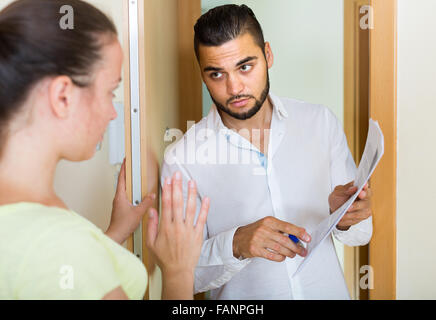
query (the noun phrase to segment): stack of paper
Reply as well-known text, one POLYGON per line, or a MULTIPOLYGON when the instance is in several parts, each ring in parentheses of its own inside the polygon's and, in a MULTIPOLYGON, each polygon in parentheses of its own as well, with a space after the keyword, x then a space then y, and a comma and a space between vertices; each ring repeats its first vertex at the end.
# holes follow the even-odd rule
POLYGON ((345 214, 363 188, 366 183, 369 179, 381 158, 384 152, 384 137, 378 123, 370 119, 369 124, 369 128, 367 140, 362 158, 358 167, 354 184, 358 189, 356 193, 338 209, 327 218, 320 223, 311 233, 312 241, 306 245, 308 252, 305 259, 301 263, 295 272, 293 276, 299 273, 304 267, 316 251, 322 241, 327 238, 345 214))

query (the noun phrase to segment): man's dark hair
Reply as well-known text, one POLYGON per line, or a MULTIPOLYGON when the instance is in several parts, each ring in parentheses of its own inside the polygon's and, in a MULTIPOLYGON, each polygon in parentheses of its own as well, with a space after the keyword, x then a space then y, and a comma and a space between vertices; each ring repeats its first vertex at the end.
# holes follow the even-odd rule
POLYGON ((197 21, 194 27, 195 34, 194 37, 194 47, 198 62, 199 60, 199 45, 212 46, 219 46, 244 34, 247 33, 251 34, 254 40, 259 46, 264 54, 264 38, 262 29, 252 10, 247 5, 238 5, 230 4, 216 7, 203 14, 197 21))

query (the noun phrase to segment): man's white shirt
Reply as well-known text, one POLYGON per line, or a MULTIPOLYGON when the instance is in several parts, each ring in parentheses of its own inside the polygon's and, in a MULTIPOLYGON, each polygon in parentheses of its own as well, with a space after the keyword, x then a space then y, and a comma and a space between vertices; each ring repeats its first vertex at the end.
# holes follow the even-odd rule
MULTIPOLYGON (((348 291, 331 236, 324 240, 304 269, 293 277, 294 272, 302 261, 302 257, 288 258, 282 262, 276 262, 261 258, 236 259, 233 255, 233 235, 238 227, 247 225, 268 216, 272 216, 306 229, 309 233, 325 218, 330 214, 328 200, 329 195, 337 185, 344 185, 354 179, 356 167, 349 150, 342 126, 328 108, 292 99, 281 98, 269 93, 273 108, 267 156, 263 155, 254 145, 237 133, 225 127, 215 106, 211 108, 209 114, 188 130, 184 136, 167 148, 162 167, 161 181, 178 171, 182 172, 185 203, 187 198, 187 180, 196 180, 198 190, 197 205, 197 216, 201 203, 201 199, 207 195, 210 199, 210 208, 204 234, 204 241, 199 262, 195 271, 195 292, 211 291, 211 299, 349 299, 348 291)), ((366 245, 372 237, 372 219, 371 217, 344 231, 334 229, 333 234, 336 239, 349 246, 366 245)), ((258 136, 260 131, 250 133, 258 136)))

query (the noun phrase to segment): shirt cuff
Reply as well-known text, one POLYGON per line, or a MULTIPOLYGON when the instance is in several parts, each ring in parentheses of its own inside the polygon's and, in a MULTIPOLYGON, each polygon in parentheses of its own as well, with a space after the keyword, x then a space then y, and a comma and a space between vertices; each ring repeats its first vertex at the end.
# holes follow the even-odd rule
POLYGON ((218 243, 221 261, 222 265, 208 266, 200 266, 196 268, 195 281, 195 293, 207 291, 218 288, 226 283, 236 274, 251 262, 252 258, 239 259, 234 257, 233 252, 233 237, 238 227, 235 227, 216 236, 219 238, 218 243))
POLYGON ((372 216, 367 219, 362 221, 357 224, 353 225, 346 231, 337 229, 336 226, 333 230, 333 234, 335 238, 344 244, 350 246, 362 246, 368 244, 372 236, 372 216))
POLYGON ((251 260, 248 258, 244 258, 242 257, 236 258, 233 253, 233 243, 234 235, 236 231, 239 227, 235 227, 227 231, 222 233, 221 235, 223 240, 222 245, 221 251, 222 253, 222 259, 224 264, 232 264, 241 265, 245 266, 247 262, 251 260))

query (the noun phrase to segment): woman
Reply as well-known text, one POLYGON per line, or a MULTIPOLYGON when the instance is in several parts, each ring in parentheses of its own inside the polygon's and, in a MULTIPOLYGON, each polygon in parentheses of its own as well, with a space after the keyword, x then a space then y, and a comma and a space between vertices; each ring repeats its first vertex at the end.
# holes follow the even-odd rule
MULTIPOLYGON (((150 195, 137 207, 132 206, 127 199, 125 188, 125 165, 123 164, 114 201, 111 222, 106 234, 85 219, 69 209, 54 192, 53 183, 56 166, 60 160, 81 161, 91 158, 109 122, 117 116, 112 104, 113 94, 121 79, 122 52, 113 23, 102 13, 92 6, 79 0, 18 0, 0 12, 0 258, 0 299, 141 299, 145 293, 147 282, 146 270, 141 262, 121 245, 136 228, 155 197, 150 195), (64 5, 70 5, 74 10, 74 30, 59 28, 60 9, 64 5)), ((204 199, 197 222, 194 226, 196 187, 191 181, 184 220, 180 173, 165 181, 162 192, 162 218, 159 227, 157 211, 150 208, 147 244, 156 257, 163 274, 163 299, 191 299, 193 294, 193 272, 200 253, 203 229, 208 210, 209 200, 204 199)))

